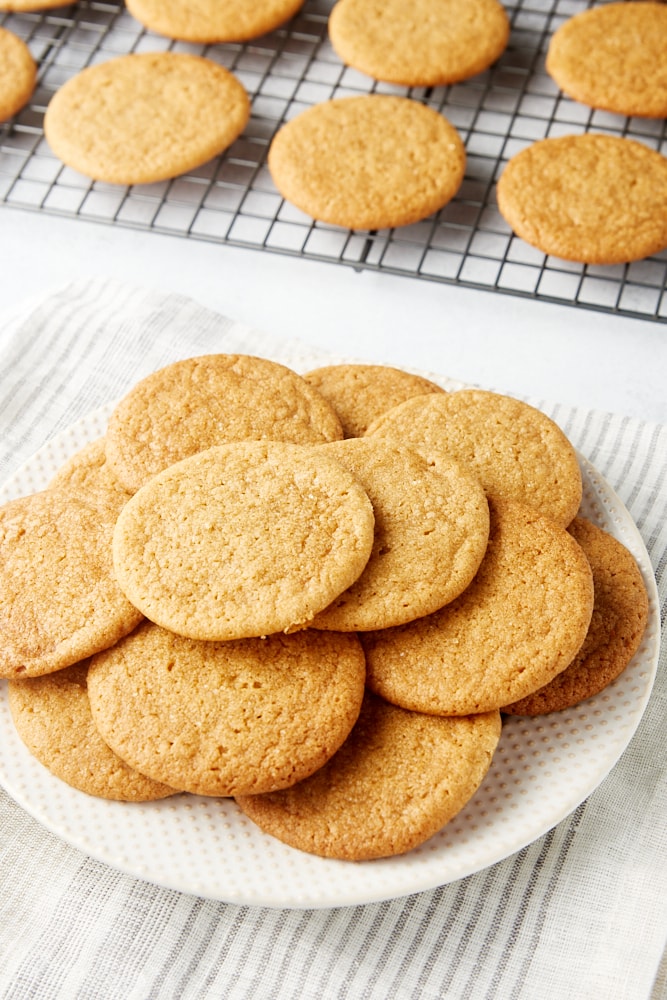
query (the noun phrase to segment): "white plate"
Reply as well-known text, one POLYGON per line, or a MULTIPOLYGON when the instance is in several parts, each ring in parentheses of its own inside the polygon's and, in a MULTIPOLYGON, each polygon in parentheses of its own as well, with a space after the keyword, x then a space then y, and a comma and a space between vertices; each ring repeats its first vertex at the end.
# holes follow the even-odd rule
MULTIPOLYGON (((401 857, 358 863, 321 859, 295 850, 264 834, 239 812, 232 801, 185 795, 143 805, 109 802, 87 796, 56 779, 29 754, 15 732, 4 688, 0 692, 0 782, 15 801, 51 832, 87 854, 129 874, 160 885, 196 895, 241 904, 295 908, 317 908, 352 905, 393 898, 449 883, 493 864, 526 846, 561 821, 599 785, 626 748, 638 725, 651 692, 659 651, 659 617, 657 592, 649 558, 639 532, 618 497, 589 463, 581 459, 584 482, 583 513, 630 548, 642 570, 650 598, 650 621, 640 649, 620 678, 597 696, 573 708, 541 718, 511 718, 506 721, 492 767, 480 789, 462 812, 426 844, 401 857)), ((0 490, 0 503, 43 488, 64 460, 89 441, 104 434, 110 406, 89 415, 47 444, 0 490)))

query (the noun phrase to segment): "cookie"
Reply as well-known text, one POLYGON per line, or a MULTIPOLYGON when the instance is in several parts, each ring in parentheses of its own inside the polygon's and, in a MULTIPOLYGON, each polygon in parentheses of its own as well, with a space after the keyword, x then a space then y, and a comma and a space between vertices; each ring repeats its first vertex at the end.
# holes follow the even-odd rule
POLYGON ((304 0, 253 0, 252 4, 244 0, 227 0, 223 3, 214 0, 128 0, 127 9, 138 21, 150 30, 167 37, 187 41, 208 44, 246 41, 274 30, 291 18, 303 5, 304 0))
POLYGON ((310 631, 235 642, 193 642, 146 622, 111 650, 92 658, 88 682, 93 719, 106 742, 132 766, 155 779, 192 793, 214 796, 259 793, 288 786, 322 766, 344 741, 359 714, 364 691, 365 661, 357 637, 350 635, 314 633, 310 631))
POLYGON ((75 491, 80 495, 89 495, 102 498, 108 503, 115 504, 119 509, 125 504, 132 494, 123 487, 111 471, 106 460, 106 443, 104 438, 99 438, 81 448, 59 468, 48 484, 49 488, 68 488, 75 491))
POLYGON ((545 686, 521 700, 504 707, 503 711, 509 714, 534 716, 568 708, 600 692, 622 673, 639 647, 648 621, 648 596, 640 570, 634 558, 621 542, 585 518, 576 518, 568 530, 582 547, 591 566, 594 584, 594 609, 586 639, 570 665, 545 686))
POLYGON ((65 164, 82 174, 97 180, 126 185, 150 183, 175 177, 197 167, 223 152, 243 130, 249 118, 249 98, 241 82, 222 66, 209 59, 188 54, 165 51, 122 55, 85 69, 69 79, 55 94, 48 105, 44 120, 45 137, 55 155, 65 164))
POLYGON ((38 676, 69 666, 114 643, 136 626, 143 616, 127 599, 117 585, 113 572, 111 544, 118 508, 65 489, 50 489, 5 503, 0 512, 0 676, 11 678, 38 676))
POLYGON ((639 142, 623 137, 591 133, 544 139, 528 146, 509 160, 498 181, 497 200, 500 212, 517 235, 546 254, 581 263, 608 265, 634 261, 659 252, 667 246, 667 157, 639 142))
POLYGON ((33 92, 36 82, 37 66, 26 43, 13 32, 0 27, 0 122, 7 121, 27 104, 33 92))
POLYGON ((489 530, 488 504, 483 488, 475 476, 457 462, 444 455, 432 465, 414 451, 377 439, 356 438, 321 446, 321 450, 339 461, 359 480, 372 503, 375 517, 374 545, 369 560, 358 579, 310 622, 311 627, 326 630, 357 631, 384 628, 408 622, 433 612, 459 595, 470 583, 485 553, 489 530))
POLYGON ((372 94, 334 99, 318 104, 302 112, 279 129, 270 144, 267 165, 277 189, 286 200, 314 219, 351 229, 381 229, 406 225, 423 219, 440 209, 455 196, 463 179, 466 159, 464 145, 456 129, 437 111, 410 98, 372 94))
POLYGON ((625 0, 606 4, 582 11, 566 20, 551 37, 546 59, 546 69, 557 84, 569 97, 591 107, 630 116, 663 118, 667 115, 667 6, 661 2, 625 0))
POLYGON ((412 710, 444 715, 462 715, 493 710, 518 700, 545 685, 571 662, 584 642, 593 610, 593 579, 584 551, 566 530, 515 501, 491 501, 491 527, 487 553, 474 580, 461 596, 438 612, 402 627, 359 634, 367 657, 368 687, 389 701, 412 710))
POLYGON ((299 443, 318 443, 342 438, 343 432, 337 415, 323 397, 294 372, 282 365, 252 356, 219 354, 186 359, 164 367, 138 382, 117 406, 110 418, 106 435, 106 455, 111 471, 130 492, 134 492, 156 474, 179 460, 215 445, 241 440, 271 439, 299 443))
POLYGON ((136 493, 120 512, 113 537, 113 561, 118 583, 126 595, 147 618, 179 634, 197 639, 220 640, 259 636, 302 627, 356 580, 369 560, 374 540, 374 515, 371 503, 358 479, 322 449, 306 449, 301 446, 277 442, 242 442, 213 448, 171 466, 136 493))
POLYGON ((386 703, 369 693, 365 698, 360 717, 343 747, 314 775, 288 789, 263 795, 239 796, 236 800, 243 813, 263 830, 295 848, 324 857, 358 861, 404 854, 428 840, 458 813, 478 789, 489 768, 502 730, 498 711, 459 718, 442 718, 407 711, 386 703))
POLYGON ((101 738, 92 718, 87 690, 88 660, 42 677, 10 681, 8 685, 8 700, 11 714, 19 736, 35 758, 57 777, 76 789, 104 799, 133 802, 161 799, 176 794, 174 789, 150 779, 132 769, 114 753, 101 738))
POLYGON ((385 412, 412 396, 436 392, 444 392, 443 388, 426 378, 391 366, 368 364, 335 364, 314 369, 302 377, 330 402, 339 417, 345 438, 362 437, 371 422, 385 412))
POLYGON ((516 500, 529 505, 565 527, 577 513, 582 497, 582 478, 575 450, 558 425, 535 407, 508 396, 483 390, 467 389, 444 394, 416 397, 390 410, 370 425, 366 436, 401 442, 428 456, 431 451, 446 452, 474 471, 489 495, 516 500))
POLYGON ((0 11, 7 11, 23 13, 46 10, 58 7, 71 6, 77 1, 75 0, 71 3, 66 3, 65 0, 0 0, 0 11))
POLYGON ((332 9, 329 21, 329 34, 332 46, 343 62, 378 80, 409 86, 435 86, 451 84, 470 78, 488 68, 503 53, 509 38, 509 19, 502 4, 495 0, 414 0, 407 4, 401 0, 386 0, 381 5, 374 0, 339 0, 332 9))

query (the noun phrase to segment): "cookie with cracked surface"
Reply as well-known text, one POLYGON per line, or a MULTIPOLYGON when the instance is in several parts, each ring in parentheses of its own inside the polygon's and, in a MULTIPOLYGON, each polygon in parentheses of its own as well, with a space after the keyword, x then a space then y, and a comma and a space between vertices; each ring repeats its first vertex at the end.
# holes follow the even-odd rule
POLYGON ((509 20, 503 5, 496 0, 413 0, 408 5, 401 0, 386 0, 381 5, 374 0, 338 0, 329 17, 329 33, 332 46, 343 62, 375 79, 407 86, 440 86, 462 81, 484 71, 502 54, 507 45, 510 31, 509 20))
POLYGON ((568 530, 583 549, 591 566, 594 584, 594 608, 589 630, 582 646, 569 666, 548 684, 525 698, 502 708, 504 713, 519 715, 539 715, 568 708, 602 691, 623 672, 639 647, 648 621, 648 597, 641 572, 633 556, 622 543, 587 519, 577 517, 568 530))
POLYGON ((156 474, 178 461, 215 445, 245 440, 280 440, 295 443, 317 443, 341 439, 343 431, 335 411, 321 395, 292 370, 275 362, 253 356, 218 354, 185 359, 163 367, 135 384, 118 405, 110 417, 106 435, 106 457, 112 472, 129 492, 134 492, 156 474))
POLYGON ((310 622, 311 627, 326 630, 358 631, 384 628, 412 621, 438 609, 459 595, 471 582, 485 554, 489 530, 488 504, 483 488, 473 473, 445 454, 430 462, 411 449, 371 438, 354 438, 321 446, 322 450, 345 466, 362 484, 373 506, 375 518, 374 544, 369 560, 358 579, 310 622))
POLYGON ((127 9, 139 22, 152 31, 170 38, 205 44, 240 42, 255 38, 274 30, 294 16, 303 5, 304 0, 253 0, 252 4, 244 0, 225 0, 224 4, 215 0, 133 0, 128 0, 127 9))
POLYGON ((8 502, 0 510, 0 676, 11 678, 39 676, 71 665, 111 645, 134 628, 143 616, 127 599, 116 582, 112 564, 111 543, 118 510, 116 506, 88 496, 82 497, 68 489, 50 489, 8 502))
POLYGON ((418 395, 445 391, 441 386, 424 377, 391 366, 358 363, 327 365, 308 372, 302 376, 331 403, 339 417, 345 438, 362 437, 369 425, 383 413, 409 398, 418 395))
POLYGON ((268 167, 275 185, 286 200, 314 219, 351 229, 383 229, 411 224, 429 216, 453 199, 462 182, 466 164, 465 148, 457 130, 437 111, 410 98, 371 94, 328 100, 303 111, 278 130, 269 148, 268 167))
POLYGON ((518 236, 544 253, 568 260, 591 264, 616 264, 639 260, 667 248, 667 157, 640 142, 623 137, 589 133, 544 139, 528 146, 509 160, 498 181, 497 199, 500 212, 518 236))
POLYGON ((82 447, 64 463, 59 468, 48 484, 48 488, 67 488, 75 490, 79 495, 90 494, 103 497, 106 501, 117 505, 119 510, 132 494, 126 490, 111 471, 106 460, 106 443, 104 438, 100 438, 82 447))
POLYGON ((156 800, 176 794, 175 789, 150 779, 131 768, 112 751, 102 739, 93 721, 87 691, 88 660, 46 676, 12 681, 8 685, 8 702, 17 733, 34 757, 56 776, 71 786, 90 795, 116 801, 135 802, 156 800))
POLYGON ((567 96, 588 106, 628 116, 661 118, 667 115, 667 6, 661 2, 627 0, 607 4, 582 11, 566 20, 551 37, 546 60, 546 70, 567 96))
POLYGON ((364 692, 365 664, 359 641, 354 635, 312 633, 309 629, 295 634, 220 643, 191 641, 147 622, 111 650, 92 659, 88 679, 92 716, 104 739, 120 757, 141 772, 181 790, 209 796, 252 794, 286 787, 322 766, 344 741, 359 714, 364 692))
POLYGON ((215 447, 169 467, 136 493, 119 514, 113 538, 113 563, 120 588, 147 618, 179 634, 197 639, 220 640, 260 636, 303 627, 358 578, 370 557, 374 539, 374 512, 363 486, 342 464, 322 450, 278 442, 242 442, 215 447))
POLYGON ((459 718, 445 718, 407 711, 367 693, 358 721, 341 749, 314 775, 285 790, 258 796, 239 796, 236 800, 243 813, 264 831, 299 850, 325 857, 356 861, 400 855, 424 843, 456 815, 479 788, 489 768, 500 737, 501 723, 498 711, 459 718))
POLYGON ((146 52, 119 56, 82 70, 61 86, 49 103, 44 120, 45 137, 55 155, 69 167, 93 179, 123 185, 150 183, 175 177, 204 164, 227 149, 243 130, 249 118, 250 104, 246 90, 233 74, 210 59, 185 53, 165 52, 146 52))
POLYGON ((460 597, 436 613, 404 626, 359 634, 367 657, 368 687, 389 701, 413 710, 445 715, 460 715, 491 710, 518 700, 543 686, 571 663, 585 640, 593 609, 593 579, 584 551, 566 530, 523 505, 508 501, 492 501, 490 537, 486 555, 474 580, 460 597))
POLYGON ((29 100, 35 87, 37 71, 36 64, 26 43, 12 31, 0 27, 0 122, 4 122, 23 108, 29 100))
POLYGON ((380 417, 368 427, 367 436, 404 443, 428 457, 431 452, 446 452, 474 471, 489 496, 511 499, 527 504, 566 527, 578 512, 582 495, 582 477, 575 450, 564 433, 553 420, 536 408, 512 397, 484 390, 466 389, 444 394, 416 397, 401 404, 380 417))

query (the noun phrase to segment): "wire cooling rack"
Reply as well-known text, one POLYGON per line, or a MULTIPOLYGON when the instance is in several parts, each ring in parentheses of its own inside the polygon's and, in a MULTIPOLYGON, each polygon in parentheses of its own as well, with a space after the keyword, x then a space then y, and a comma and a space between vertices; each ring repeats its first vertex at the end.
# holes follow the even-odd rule
POLYGON ((491 69, 462 84, 438 88, 404 88, 377 83, 342 64, 328 42, 327 21, 334 0, 307 0, 298 15, 282 28, 249 43, 205 47, 171 41, 143 29, 121 3, 82 0, 72 5, 37 13, 0 14, 0 23, 26 41, 39 66, 38 85, 30 103, 10 122, 0 127, 0 202, 30 210, 323 261, 561 303, 667 322, 667 252, 625 266, 586 266, 547 257, 514 236, 496 208, 495 183, 508 159, 529 143, 547 136, 594 131, 630 137, 667 153, 666 121, 625 117, 595 111, 564 97, 545 71, 544 60, 550 36, 564 20, 591 4, 577 0, 520 0, 505 5, 513 25, 508 49, 491 69), (308 106, 330 98, 369 92, 391 93, 414 97, 441 111, 458 129, 467 147, 467 173, 458 195, 437 214, 416 225, 374 232, 349 231, 315 222, 281 199, 267 171, 266 156, 272 136, 283 123, 308 106), (168 182, 124 187, 90 181, 59 163, 43 138, 43 116, 50 98, 65 81, 85 67, 124 53, 168 49, 206 55, 233 71, 249 92, 253 112, 245 132, 224 154, 199 169, 168 182))

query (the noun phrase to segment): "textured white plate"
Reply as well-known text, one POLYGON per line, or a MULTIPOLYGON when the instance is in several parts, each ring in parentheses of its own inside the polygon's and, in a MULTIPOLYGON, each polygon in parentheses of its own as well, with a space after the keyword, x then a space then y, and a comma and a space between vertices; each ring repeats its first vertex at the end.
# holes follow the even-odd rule
MULTIPOLYGON (((336 907, 389 899, 442 885, 484 868, 516 852, 552 828, 590 794, 614 766, 636 730, 650 694, 657 665, 659 642, 659 617, 656 587, 645 546, 628 512, 601 476, 582 458, 584 489, 582 513, 614 535, 633 552, 642 570, 650 597, 650 620, 641 648, 625 672, 607 690, 577 707, 542 718, 507 720, 490 770, 481 788, 462 812, 425 845, 401 857, 361 863, 337 862, 300 853, 263 834, 229 801, 184 795, 148 804, 118 804, 88 797, 56 779, 30 755, 16 735, 6 699, 6 681, 0 685, 0 781, 10 795, 47 829, 80 850, 120 870, 159 885, 202 896, 241 904, 298 908, 336 907)), ((94 412, 47 444, 0 490, 0 503, 43 488, 64 460, 89 441, 104 434, 111 406, 94 412)))

